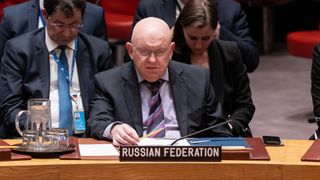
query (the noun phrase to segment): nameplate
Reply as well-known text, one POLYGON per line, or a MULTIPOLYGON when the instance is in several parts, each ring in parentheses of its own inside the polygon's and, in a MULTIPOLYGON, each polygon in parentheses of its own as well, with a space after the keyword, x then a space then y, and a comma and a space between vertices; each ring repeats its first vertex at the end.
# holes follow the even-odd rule
POLYGON ((2 149, 0 145, 0 161, 12 160, 11 159, 11 151, 8 147, 8 149, 6 148, 2 149))
POLYGON ((119 160, 122 161, 186 161, 217 162, 221 161, 221 146, 120 146, 120 155, 119 160))

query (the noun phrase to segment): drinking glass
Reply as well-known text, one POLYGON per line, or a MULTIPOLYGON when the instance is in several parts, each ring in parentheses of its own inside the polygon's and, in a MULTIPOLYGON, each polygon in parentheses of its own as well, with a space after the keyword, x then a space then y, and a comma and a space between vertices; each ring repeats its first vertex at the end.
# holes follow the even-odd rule
POLYGON ((51 130, 54 131, 56 136, 54 144, 56 145, 56 148, 61 149, 68 148, 69 144, 69 140, 68 129, 66 128, 55 128, 51 130))
POLYGON ((25 146, 36 146, 37 142, 37 135, 35 131, 29 130, 24 130, 23 132, 22 141, 22 145, 25 146))

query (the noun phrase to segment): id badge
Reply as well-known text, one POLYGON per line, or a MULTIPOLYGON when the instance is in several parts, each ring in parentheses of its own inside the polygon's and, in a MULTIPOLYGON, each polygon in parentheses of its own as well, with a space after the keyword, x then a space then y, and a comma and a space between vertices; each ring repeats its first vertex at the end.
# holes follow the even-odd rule
POLYGON ((73 128, 74 134, 81 134, 85 133, 86 129, 86 124, 84 111, 82 103, 82 99, 80 95, 80 91, 74 91, 71 93, 73 104, 73 128))
POLYGON ((84 111, 77 111, 73 113, 74 117, 74 134, 80 134, 84 133, 86 129, 86 125, 85 120, 84 111))

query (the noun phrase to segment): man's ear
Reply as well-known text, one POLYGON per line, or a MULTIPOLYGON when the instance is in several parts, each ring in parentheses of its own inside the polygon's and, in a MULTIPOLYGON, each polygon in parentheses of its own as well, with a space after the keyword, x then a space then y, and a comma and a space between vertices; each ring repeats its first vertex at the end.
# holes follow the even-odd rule
POLYGON ((171 60, 175 47, 175 42, 171 42, 170 47, 170 58, 171 60))
POLYGON ((45 9, 40 10, 42 11, 42 14, 45 19, 47 19, 48 18, 47 13, 45 9))
POLYGON ((130 57, 132 60, 133 55, 132 57, 133 51, 133 47, 131 43, 129 42, 128 41, 125 45, 125 46, 130 57))

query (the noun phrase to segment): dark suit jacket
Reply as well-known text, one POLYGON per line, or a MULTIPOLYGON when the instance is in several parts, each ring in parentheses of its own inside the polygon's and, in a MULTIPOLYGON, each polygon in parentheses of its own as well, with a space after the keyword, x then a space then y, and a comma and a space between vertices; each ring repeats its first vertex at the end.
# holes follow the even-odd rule
MULTIPOLYGON (((0 57, 2 57, 5 44, 8 40, 16 36, 29 32, 33 30, 38 29, 38 22, 39 0, 29 0, 27 2, 8 7, 4 9, 4 13, 0 27, 0 57)), ((106 40, 106 26, 104 18, 104 12, 102 8, 91 3, 87 3, 85 12, 83 20, 84 27, 80 30, 86 33, 91 34, 100 38, 106 40)))
MULTIPOLYGON (((320 117, 320 44, 314 48, 313 55, 312 65, 311 72, 311 92, 313 104, 313 113, 315 117, 320 117)), ((316 121, 318 127, 315 133, 320 134, 320 121, 316 121)), ((315 139, 314 132, 309 139, 312 140, 314 140, 315 139)), ((320 137, 319 135, 318 138, 320 137)))
MULTIPOLYGON (((252 118, 255 110, 251 97, 251 92, 249 83, 249 79, 247 75, 246 69, 241 59, 240 51, 236 43, 234 42, 218 40, 214 40, 210 45, 208 49, 208 55, 210 60, 209 65, 211 75, 210 79, 213 85, 216 95, 217 99, 221 102, 224 116, 224 118, 228 118, 235 120, 234 122, 239 122, 237 123, 233 123, 235 130, 240 132, 235 132, 234 135, 246 136, 245 134, 241 134, 241 130, 248 128, 248 132, 251 132, 248 125, 252 118)), ((174 60, 190 64, 191 62, 190 57, 183 56, 178 54, 174 53, 173 58, 174 60)))
POLYGON ((313 110, 314 116, 319 117, 320 117, 320 44, 314 48, 312 65, 311 74, 311 90, 313 105, 313 110))
MULTIPOLYGON (((50 84, 49 54, 45 42, 45 32, 44 27, 35 31, 30 32, 12 39, 7 42, 2 61, 0 75, 0 110, 1 114, 0 129, 0 137, 5 137, 14 136, 16 132, 14 120, 17 113, 19 111, 27 108, 27 101, 31 98, 49 98, 50 84)), ((111 59, 110 61, 111 50, 106 42, 98 38, 80 32, 78 38, 77 64, 80 87, 86 117, 88 117, 89 107, 89 102, 91 99, 94 92, 93 76, 97 73, 112 67, 111 59)))
MULTIPOLYGON (((259 63, 259 53, 255 43, 253 39, 251 38, 247 21, 246 20, 246 16, 239 3, 238 3, 233 0, 215 0, 218 12, 221 27, 220 28, 220 39, 224 40, 233 41, 237 42, 241 50, 243 61, 247 68, 247 72, 253 72, 257 67, 259 63)), ((136 12, 134 20, 133 26, 140 20, 146 17, 154 16, 164 20, 164 21, 168 23, 170 27, 174 26, 176 18, 176 0, 141 0, 136 12)))
MULTIPOLYGON (((135 129, 140 137, 143 133, 143 125, 141 105, 141 100, 136 72, 133 63, 129 62, 119 67, 100 73, 95 76, 95 82, 96 92, 91 104, 91 108, 90 117, 88 121, 88 134, 93 137, 97 138, 101 138, 106 127, 111 123, 117 121, 121 121, 129 125, 135 129)), ((213 118, 220 116, 220 106, 216 99, 209 80, 209 72, 205 69, 176 62, 171 62, 168 68, 172 94, 178 123, 182 137, 186 135, 213 125, 221 121, 219 118, 213 118)), ((232 134, 224 127, 220 127, 204 133, 200 136, 229 136, 232 134)))

